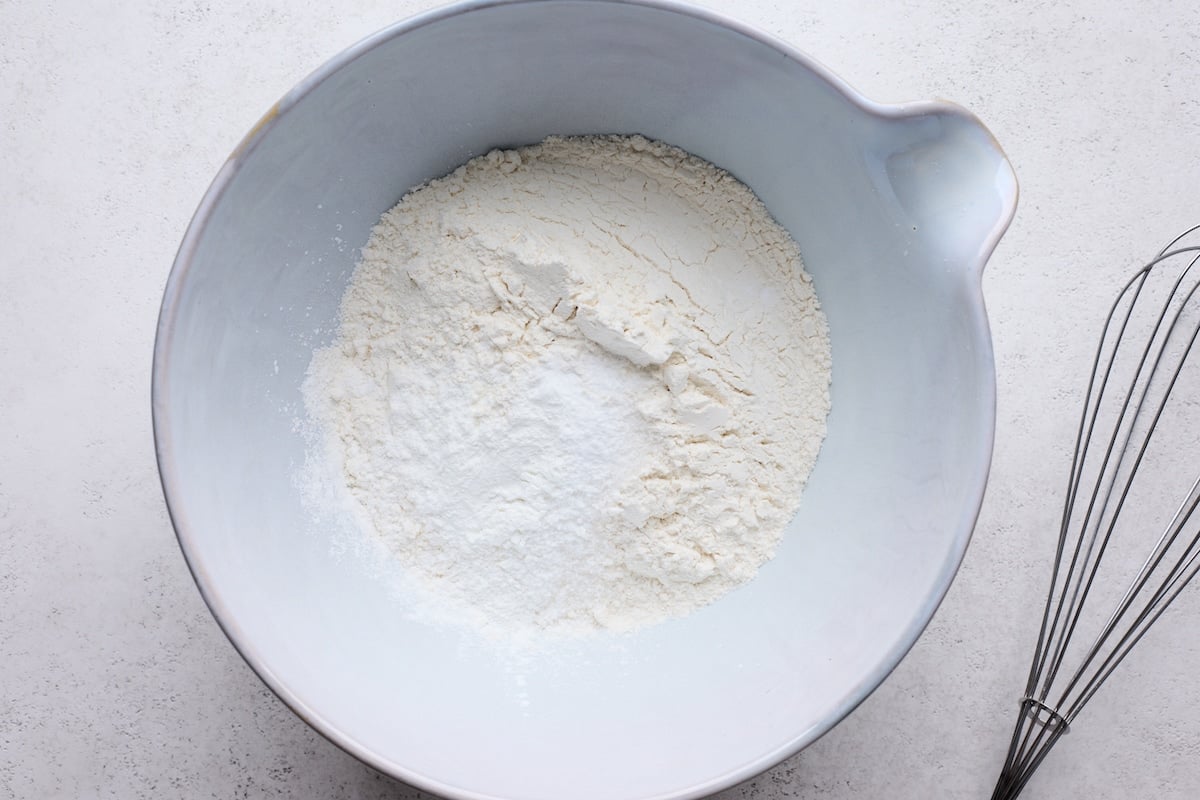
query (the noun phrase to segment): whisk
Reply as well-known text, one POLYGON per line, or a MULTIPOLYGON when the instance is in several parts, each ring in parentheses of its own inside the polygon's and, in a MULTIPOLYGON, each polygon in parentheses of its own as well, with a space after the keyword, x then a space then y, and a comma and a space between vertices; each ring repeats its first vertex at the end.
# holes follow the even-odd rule
POLYGON ((1007 755, 991 800, 1014 800, 1090 699, 1200 570, 1200 478, 1181 471, 1180 460, 1198 443, 1180 440, 1187 418, 1200 422, 1200 376, 1189 360, 1200 333, 1200 225, 1175 238, 1129 280, 1112 305, 1097 348, 1076 439, 1049 590, 1027 683, 1007 755))

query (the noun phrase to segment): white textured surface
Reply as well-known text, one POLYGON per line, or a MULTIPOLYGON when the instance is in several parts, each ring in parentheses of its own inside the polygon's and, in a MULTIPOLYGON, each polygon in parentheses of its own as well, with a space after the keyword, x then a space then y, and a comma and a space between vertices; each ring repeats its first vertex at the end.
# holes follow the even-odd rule
MULTIPOLYGON (((155 475, 148 403, 150 355, 159 298, 178 240, 203 191, 226 155, 266 108, 303 75, 356 39, 429 4, 409 1, 348 4, 191 2, 100 4, 11 0, 0 5, 0 429, 0 797, 236 797, 425 798, 371 771, 319 738, 268 693, 230 647, 204 608, 174 542, 155 475)), ((890 679, 843 724, 799 756, 720 799, 987 797, 1003 754, 1027 663, 1093 333, 1120 277, 1197 218, 1200 177, 1200 6, 1161 0, 1130 7, 1114 2, 851 2, 708 2, 795 43, 877 101, 946 97, 977 112, 1005 147, 1021 180, 1022 204, 984 279, 995 338, 999 387, 997 443, 988 498, 961 573, 926 634, 890 679)), ((1028 797, 1191 798, 1200 795, 1200 626, 1200 600, 1193 591, 1141 646, 1047 761, 1028 797)))

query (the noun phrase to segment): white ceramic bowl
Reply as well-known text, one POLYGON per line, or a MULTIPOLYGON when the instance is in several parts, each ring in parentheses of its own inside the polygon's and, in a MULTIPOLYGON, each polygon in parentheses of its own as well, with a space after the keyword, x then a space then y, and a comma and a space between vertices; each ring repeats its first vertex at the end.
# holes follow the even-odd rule
POLYGON ((674 2, 477 2, 427 14, 383 31, 338 56, 284 97, 246 138, 220 171, 187 232, 166 289, 154 357, 153 408, 160 474, 180 543, 204 597, 232 642, 267 684, 315 729, 372 766, 424 788, 455 798, 590 799, 699 797, 751 776, 798 751, 833 726, 885 678, 925 627, 960 564, 981 502, 991 451, 994 416, 993 363, 979 279, 984 263, 1015 211, 1016 185, 1012 170, 990 135, 965 111, 943 103, 875 105, 791 47, 721 17, 674 2), (678 145, 729 170, 752 187, 799 243, 830 321, 834 366, 829 433, 800 510, 777 555, 750 584, 694 615, 625 637, 603 637, 519 663, 472 643, 466 633, 407 622, 389 594, 389 581, 353 551, 331 558, 339 524, 316 524, 291 481, 306 445, 295 429, 301 379, 314 347, 330 340, 341 291, 373 223, 409 188, 496 146, 533 144, 548 134, 640 133, 678 145))

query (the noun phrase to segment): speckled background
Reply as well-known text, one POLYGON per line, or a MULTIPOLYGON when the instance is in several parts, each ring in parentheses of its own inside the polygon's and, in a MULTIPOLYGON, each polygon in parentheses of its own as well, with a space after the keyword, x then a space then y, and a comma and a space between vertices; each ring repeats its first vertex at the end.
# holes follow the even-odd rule
MULTIPOLYGON (((187 1, 136 3, 5 0, 0 12, 0 798, 189 797, 417 798, 426 796, 373 772, 314 734, 267 691, 227 643, 200 600, 174 541, 156 478, 149 418, 150 357, 158 304, 174 251, 197 202, 228 152, 271 103, 318 64, 368 33, 431 4, 409 0, 352 3, 187 1)), ((987 798, 1003 754, 1029 657, 1093 335, 1121 277, 1200 215, 1200 4, 1178 2, 940 0, 807 2, 707 2, 795 43, 877 101, 942 97, 964 103, 987 123, 1008 153, 1021 180, 1021 208, 985 274, 985 290, 994 330, 999 386, 997 441, 989 495, 960 575, 925 636, 888 681, 844 723, 802 754, 719 798, 987 798)), ((1028 798, 1196 798, 1200 783, 1200 597, 1183 599, 1081 718, 1028 789, 1028 798)))

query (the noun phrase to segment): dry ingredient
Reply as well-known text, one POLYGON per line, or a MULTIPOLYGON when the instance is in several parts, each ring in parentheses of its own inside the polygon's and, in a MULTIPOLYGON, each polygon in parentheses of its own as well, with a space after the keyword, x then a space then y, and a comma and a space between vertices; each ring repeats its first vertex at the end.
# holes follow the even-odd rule
POLYGON ((307 411, 320 435, 316 456, 337 472, 364 518, 446 617, 500 632, 627 630, 693 611, 750 579, 776 548, 821 446, 829 405, 830 355, 827 326, 795 244, 748 189, 727 173, 674 147, 639 137, 550 138, 538 146, 489 153, 408 194, 375 228, 343 298, 336 340, 315 353, 303 389, 307 411))

